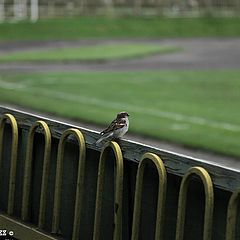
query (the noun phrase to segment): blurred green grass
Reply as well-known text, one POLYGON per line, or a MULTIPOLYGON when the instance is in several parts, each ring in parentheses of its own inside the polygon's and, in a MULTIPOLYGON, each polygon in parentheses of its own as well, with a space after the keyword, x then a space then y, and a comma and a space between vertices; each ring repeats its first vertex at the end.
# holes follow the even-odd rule
POLYGON ((173 46, 163 46, 151 44, 112 44, 106 45, 99 45, 76 47, 57 48, 45 49, 32 50, 13 52, 9 53, 0 55, 0 61, 56 61, 99 61, 119 59, 126 59, 140 57, 144 57, 150 55, 164 53, 168 53, 180 50, 180 48, 173 46))
POLYGON ((10 23, 0 23, 0 41, 48 40, 55 40, 89 38, 125 38, 146 37, 150 38, 161 37, 233 37, 240 36, 240 18, 236 17, 228 18, 215 18, 211 17, 195 18, 183 18, 145 17, 117 17, 113 18, 101 17, 90 17, 86 17, 67 19, 60 19, 40 20, 35 23, 28 22, 10 23))
POLYGON ((126 110, 131 114, 130 131, 144 135, 205 149, 234 156, 240 156, 239 140, 240 124, 240 113, 239 109, 240 95, 240 70, 227 70, 215 71, 188 71, 124 72, 64 73, 22 73, 0 74, 0 101, 19 105, 46 112, 50 112, 60 116, 88 121, 106 126, 113 118, 118 111, 126 110))

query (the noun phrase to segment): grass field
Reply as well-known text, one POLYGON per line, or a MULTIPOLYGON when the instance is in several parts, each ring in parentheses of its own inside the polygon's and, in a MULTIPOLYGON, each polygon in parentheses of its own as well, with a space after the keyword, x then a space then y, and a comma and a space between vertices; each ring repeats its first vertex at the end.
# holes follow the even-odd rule
POLYGON ((20 105, 42 111, 54 113, 61 116, 89 121, 95 123, 106 125, 115 115, 118 111, 125 110, 129 112, 131 116, 130 131, 154 137, 214 151, 235 156, 240 156, 239 138, 240 130, 240 113, 239 109, 240 95, 240 90, 239 70, 233 71, 223 71, 172 71, 150 72, 134 72, 108 73, 104 72, 88 73, 44 73, 14 74, 0 74, 0 101, 20 105))
POLYGON ((0 55, 0 61, 56 61, 99 61, 121 59, 126 59, 140 57, 144 57, 150 55, 164 53, 174 52, 180 50, 178 47, 170 46, 162 46, 151 44, 110 44, 108 45, 99 45, 76 47, 43 49, 35 50, 21 51, 10 53, 0 55))
POLYGON ((240 36, 240 18, 213 18, 209 17, 201 18, 170 18, 150 17, 146 18, 140 17, 111 18, 101 17, 80 17, 82 18, 66 19, 41 20, 35 23, 28 22, 12 23, 0 23, 0 41, 35 40, 52 40, 69 39, 92 38, 129 38, 145 37, 149 38, 162 37, 233 37, 240 36))

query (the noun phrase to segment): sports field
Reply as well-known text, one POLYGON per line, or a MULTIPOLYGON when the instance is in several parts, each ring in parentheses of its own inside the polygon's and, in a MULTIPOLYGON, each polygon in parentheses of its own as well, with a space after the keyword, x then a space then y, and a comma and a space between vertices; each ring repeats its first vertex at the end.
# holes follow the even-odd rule
POLYGON ((168 71, 118 72, 68 73, 44 73, 0 74, 0 101, 20 105, 70 118, 84 120, 95 123, 105 124, 111 120, 118 111, 125 110, 129 112, 131 116, 130 131, 158 138, 176 142, 235 156, 240 156, 239 140, 240 128, 240 114, 239 110, 240 92, 239 70, 221 70, 219 71, 168 71))
MULTIPOLYGON (((117 112, 124 110, 130 112, 130 131, 152 137, 234 156, 240 156, 239 138, 240 132, 240 114, 239 110, 240 94, 239 71, 235 59, 238 59, 238 47, 234 42, 229 45, 233 51, 229 54, 223 51, 217 59, 219 64, 215 65, 216 48, 212 53, 211 44, 208 46, 209 58, 203 58, 204 54, 190 43, 193 53, 177 45, 151 45, 134 42, 135 39, 148 39, 213 37, 217 38, 226 37, 235 38, 240 36, 239 18, 214 18, 210 17, 196 18, 132 17, 121 18, 87 17, 78 18, 42 20, 35 23, 26 22, 12 23, 0 23, 0 65, 4 71, 0 72, 0 102, 15 104, 66 117, 104 125, 110 122, 117 112), (154 59, 147 65, 156 64, 156 68, 147 71, 143 62, 135 73, 133 68, 115 70, 118 62, 130 64, 129 58, 134 59, 151 55, 154 59), (174 57, 176 67, 184 61, 195 62, 186 69, 199 69, 199 70, 168 70, 156 71, 162 63, 171 63, 174 57), (108 44, 89 47, 88 40, 120 40, 125 38, 133 40, 124 43, 124 47, 108 44), (93 67, 94 63, 86 68, 90 61, 104 61, 110 64, 106 69, 99 70, 93 67), (211 63, 215 70, 200 70, 206 59, 211 63), (62 48, 54 44, 54 39, 57 44, 68 40, 74 42, 62 48), (66 67, 71 67, 71 61, 79 61, 72 69, 77 72, 70 72, 69 68, 61 69, 67 61, 66 67), (227 71, 224 66, 227 58, 235 63, 227 71), (156 62, 157 55, 161 60, 165 55, 167 62, 156 62), (84 61, 82 68, 87 72, 79 72, 80 61, 84 61), (80 46, 76 45, 79 40, 88 43, 80 46), (24 73, 19 73, 19 69, 25 72, 25 66, 28 70, 24 73), (52 46, 44 44, 52 41, 52 46), (30 61, 32 66, 27 67, 30 61), (50 69, 55 66, 60 68, 50 69)), ((218 41, 219 52, 222 48, 227 49, 223 42, 218 41)), ((132 67, 139 64, 132 60, 132 67)), ((202 41, 197 41, 199 45, 204 45, 202 41)), ((207 69, 211 68, 206 62, 207 69)))

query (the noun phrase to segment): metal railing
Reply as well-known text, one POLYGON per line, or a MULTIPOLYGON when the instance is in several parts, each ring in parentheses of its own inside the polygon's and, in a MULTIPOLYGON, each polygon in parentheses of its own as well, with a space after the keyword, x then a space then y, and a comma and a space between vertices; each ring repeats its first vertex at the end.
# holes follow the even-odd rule
MULTIPOLYGON (((129 239, 133 240, 144 239, 144 232, 150 233, 154 240, 165 239, 188 240, 187 232, 192 231, 186 224, 186 211, 194 211, 191 204, 188 200, 188 193, 194 198, 189 189, 190 182, 195 181, 203 184, 204 194, 201 198, 193 201, 204 202, 204 216, 202 220, 203 235, 195 238, 204 240, 217 239, 233 240, 238 238, 237 228, 239 193, 238 189, 240 172, 218 166, 214 166, 203 161, 173 154, 157 149, 123 141, 119 144, 115 142, 106 143, 103 148, 99 149, 93 144, 98 137, 96 133, 50 120, 27 114, 8 109, 0 108, 0 170, 6 174, 1 164, 10 157, 9 185, 4 187, 0 181, 0 188, 8 189, 7 210, 0 206, 0 228, 13 231, 17 239, 57 239, 61 237, 65 239, 119 239, 129 239), (71 164, 71 152, 66 144, 78 147, 78 162, 75 171, 77 176, 74 193, 74 208, 70 224, 61 214, 66 210, 61 207, 61 198, 69 194, 67 190, 62 187, 65 180, 63 177, 64 163, 71 164), (36 133, 44 136, 43 166, 41 172, 41 180, 38 184, 40 190, 39 199, 38 221, 36 225, 32 216, 33 188, 33 180, 36 174, 33 170, 33 163, 37 159, 33 152, 39 146, 35 138, 36 133), (19 175, 22 179, 22 192, 21 215, 17 216, 15 202, 19 200, 15 196, 16 184, 16 173, 19 168, 17 151, 23 146, 19 141, 19 133, 27 143, 23 173, 19 175), (214 193, 217 189, 222 197, 227 195, 225 203, 223 201, 219 211, 223 211, 221 219, 214 219, 213 213, 215 205, 214 193), (175 215, 168 215, 166 207, 172 197, 178 204, 175 215), (61 231, 61 225, 69 225, 72 229, 70 234, 61 231), (147 205, 145 200, 153 196, 155 200, 155 206, 147 205), (106 179, 113 182, 113 192, 106 188, 106 179), (225 228, 214 229, 214 222, 220 221, 225 228), (109 208, 109 219, 103 219, 103 210, 109 208), (105 238, 103 229, 110 232, 111 237, 105 238), (169 228, 166 218, 176 223, 169 228), (93 171, 96 181, 92 177, 88 177, 88 171, 93 171), (168 237, 166 233, 169 229, 176 233, 168 237), (55 161, 55 174, 49 165, 55 161), (11 142, 10 153, 4 148, 11 142), (95 171, 89 168, 89 164, 93 166, 98 165, 95 171), (113 178, 108 176, 109 168, 113 173, 113 178), (53 174, 54 182, 49 181, 49 176, 53 174), (50 185, 54 186, 54 195, 50 190, 50 185), (145 196, 146 191, 151 191, 152 195, 145 196), (95 206, 94 210, 85 206, 90 205, 95 206), (154 217, 150 217, 150 208, 153 208, 152 212, 154 217), (48 228, 47 223, 51 222, 52 226, 48 228), (174 187, 175 194, 170 194, 174 187), (115 163, 110 167, 107 163, 115 163), (179 185, 175 182, 180 178, 179 185), (28 135, 24 134, 20 131, 25 131, 28 135), (142 222, 149 222, 146 226, 142 222), (47 208, 47 204, 53 207, 47 208), (174 180, 175 184, 170 183, 174 180)), ((199 224, 197 219, 191 219, 192 224, 199 224)))

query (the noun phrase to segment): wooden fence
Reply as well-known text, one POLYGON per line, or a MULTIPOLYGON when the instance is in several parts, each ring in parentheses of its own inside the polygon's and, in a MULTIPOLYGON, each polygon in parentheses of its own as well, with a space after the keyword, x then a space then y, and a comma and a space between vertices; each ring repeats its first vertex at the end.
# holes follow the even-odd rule
POLYGON ((33 239, 94 239, 135 240, 140 239, 195 240, 232 240, 239 239, 240 235, 237 225, 239 221, 238 204, 240 181, 240 169, 231 169, 219 164, 184 156, 132 142, 124 140, 106 143, 101 149, 94 144, 99 135, 93 131, 18 111, 0 107, 0 187, 1 191, 0 204, 0 230, 9 233, 10 237, 26 240, 33 239))

